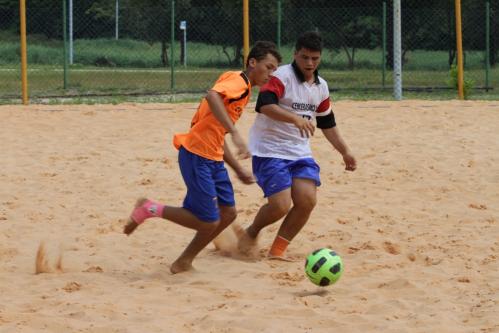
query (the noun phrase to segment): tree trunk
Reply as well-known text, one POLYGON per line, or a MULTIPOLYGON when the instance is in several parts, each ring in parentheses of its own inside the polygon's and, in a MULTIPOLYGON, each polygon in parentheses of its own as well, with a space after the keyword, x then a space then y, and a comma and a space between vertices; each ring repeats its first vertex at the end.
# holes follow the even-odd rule
POLYGON ((240 67, 243 59, 242 50, 242 48, 238 46, 236 46, 235 49, 235 54, 233 62, 233 65, 237 67, 240 67))
POLYGON ((454 22, 453 17, 454 19, 454 13, 453 9, 452 4, 449 0, 448 2, 447 18, 448 24, 448 37, 449 41, 448 60, 449 68, 451 67, 454 62, 456 53, 455 48, 454 42, 455 40, 453 32, 455 31, 453 27, 454 26, 454 22))
POLYGON ((352 55, 351 60, 349 64, 350 69, 353 70, 354 70, 355 62, 355 55, 356 49, 354 46, 352 49, 352 55))
POLYGON ((229 66, 231 65, 231 58, 227 51, 227 46, 223 45, 222 48, 223 52, 226 56, 227 57, 229 66))
POLYGON ((342 45, 342 47, 344 50, 347 56, 348 61, 348 65, 350 69, 351 68, 352 60, 352 56, 349 50, 349 49, 346 45, 342 45))
POLYGON ((497 46, 493 40, 492 41, 490 47, 490 63, 491 67, 495 67, 495 66, 497 63, 497 55, 498 53, 497 46))
POLYGON ((164 67, 168 67, 169 66, 168 49, 168 45, 165 40, 161 41, 161 60, 162 64, 164 67))

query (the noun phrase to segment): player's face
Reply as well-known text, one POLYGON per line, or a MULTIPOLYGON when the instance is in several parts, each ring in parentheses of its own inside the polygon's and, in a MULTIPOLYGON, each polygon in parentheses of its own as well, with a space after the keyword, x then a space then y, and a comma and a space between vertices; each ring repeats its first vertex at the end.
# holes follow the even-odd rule
POLYGON ((259 61, 255 59, 250 59, 249 65, 255 68, 251 72, 251 82, 253 86, 261 86, 269 81, 273 73, 277 69, 278 61, 272 54, 268 53, 266 57, 259 61))
POLYGON ((297 65, 300 70, 304 75, 307 81, 313 78, 315 70, 317 69, 320 63, 321 57, 321 51, 315 51, 303 48, 298 51, 296 51, 294 55, 294 59, 297 65))

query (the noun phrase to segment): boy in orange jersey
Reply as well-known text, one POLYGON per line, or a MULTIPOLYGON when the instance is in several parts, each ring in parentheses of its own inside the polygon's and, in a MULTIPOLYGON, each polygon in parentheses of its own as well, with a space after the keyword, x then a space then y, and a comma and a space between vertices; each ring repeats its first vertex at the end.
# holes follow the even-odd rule
POLYGON ((225 142, 225 134, 229 133, 237 151, 237 158, 242 159, 250 158, 250 154, 245 142, 234 125, 249 101, 252 86, 260 86, 268 82, 273 72, 281 61, 281 57, 273 43, 260 41, 256 43, 249 53, 246 64, 246 71, 230 71, 222 74, 201 102, 192 120, 190 131, 184 134, 175 134, 173 144, 179 151, 179 167, 188 190, 182 207, 167 206, 144 198, 138 199, 135 207, 123 232, 129 235, 148 218, 157 217, 165 219, 196 231, 195 237, 171 266, 170 271, 174 274, 192 269, 192 261, 210 242, 235 220, 237 214, 232 185, 224 161, 234 170, 238 178, 247 185, 255 182, 252 173, 241 166, 225 142))

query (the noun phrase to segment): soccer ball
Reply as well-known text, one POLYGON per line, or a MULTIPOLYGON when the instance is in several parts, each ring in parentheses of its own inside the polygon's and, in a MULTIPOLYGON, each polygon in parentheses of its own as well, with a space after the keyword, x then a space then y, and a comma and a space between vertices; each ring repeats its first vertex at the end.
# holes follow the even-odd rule
POLYGON ((343 273, 343 263, 341 257, 333 251, 326 248, 322 248, 313 252, 306 258, 305 267, 305 272, 310 281, 319 286, 326 286, 336 283, 343 273))

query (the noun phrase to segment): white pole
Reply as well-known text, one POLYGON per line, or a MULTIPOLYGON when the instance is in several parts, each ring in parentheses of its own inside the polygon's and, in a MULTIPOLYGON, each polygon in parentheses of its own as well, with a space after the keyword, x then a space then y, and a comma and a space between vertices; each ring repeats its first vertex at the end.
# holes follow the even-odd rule
POLYGON ((69 63, 72 64, 73 64, 73 0, 69 0, 69 63))
POLYGON ((393 9, 393 30, 394 34, 393 37, 393 41, 394 81, 394 98, 397 100, 402 100, 402 63, 401 28, 401 0, 394 0, 393 9))
POLYGON ((183 63, 184 67, 188 66, 187 65, 187 39, 186 35, 187 31, 187 21, 183 20, 179 22, 181 23, 180 24, 179 28, 183 31, 183 56, 184 54, 183 63))
POLYGON ((186 45, 187 41, 186 35, 187 33, 187 29, 185 29, 184 32, 184 37, 183 35, 184 39, 184 67, 188 66, 187 65, 187 43, 186 45))
POLYGON ((119 38, 119 0, 116 0, 115 9, 115 39, 118 40, 119 38))

